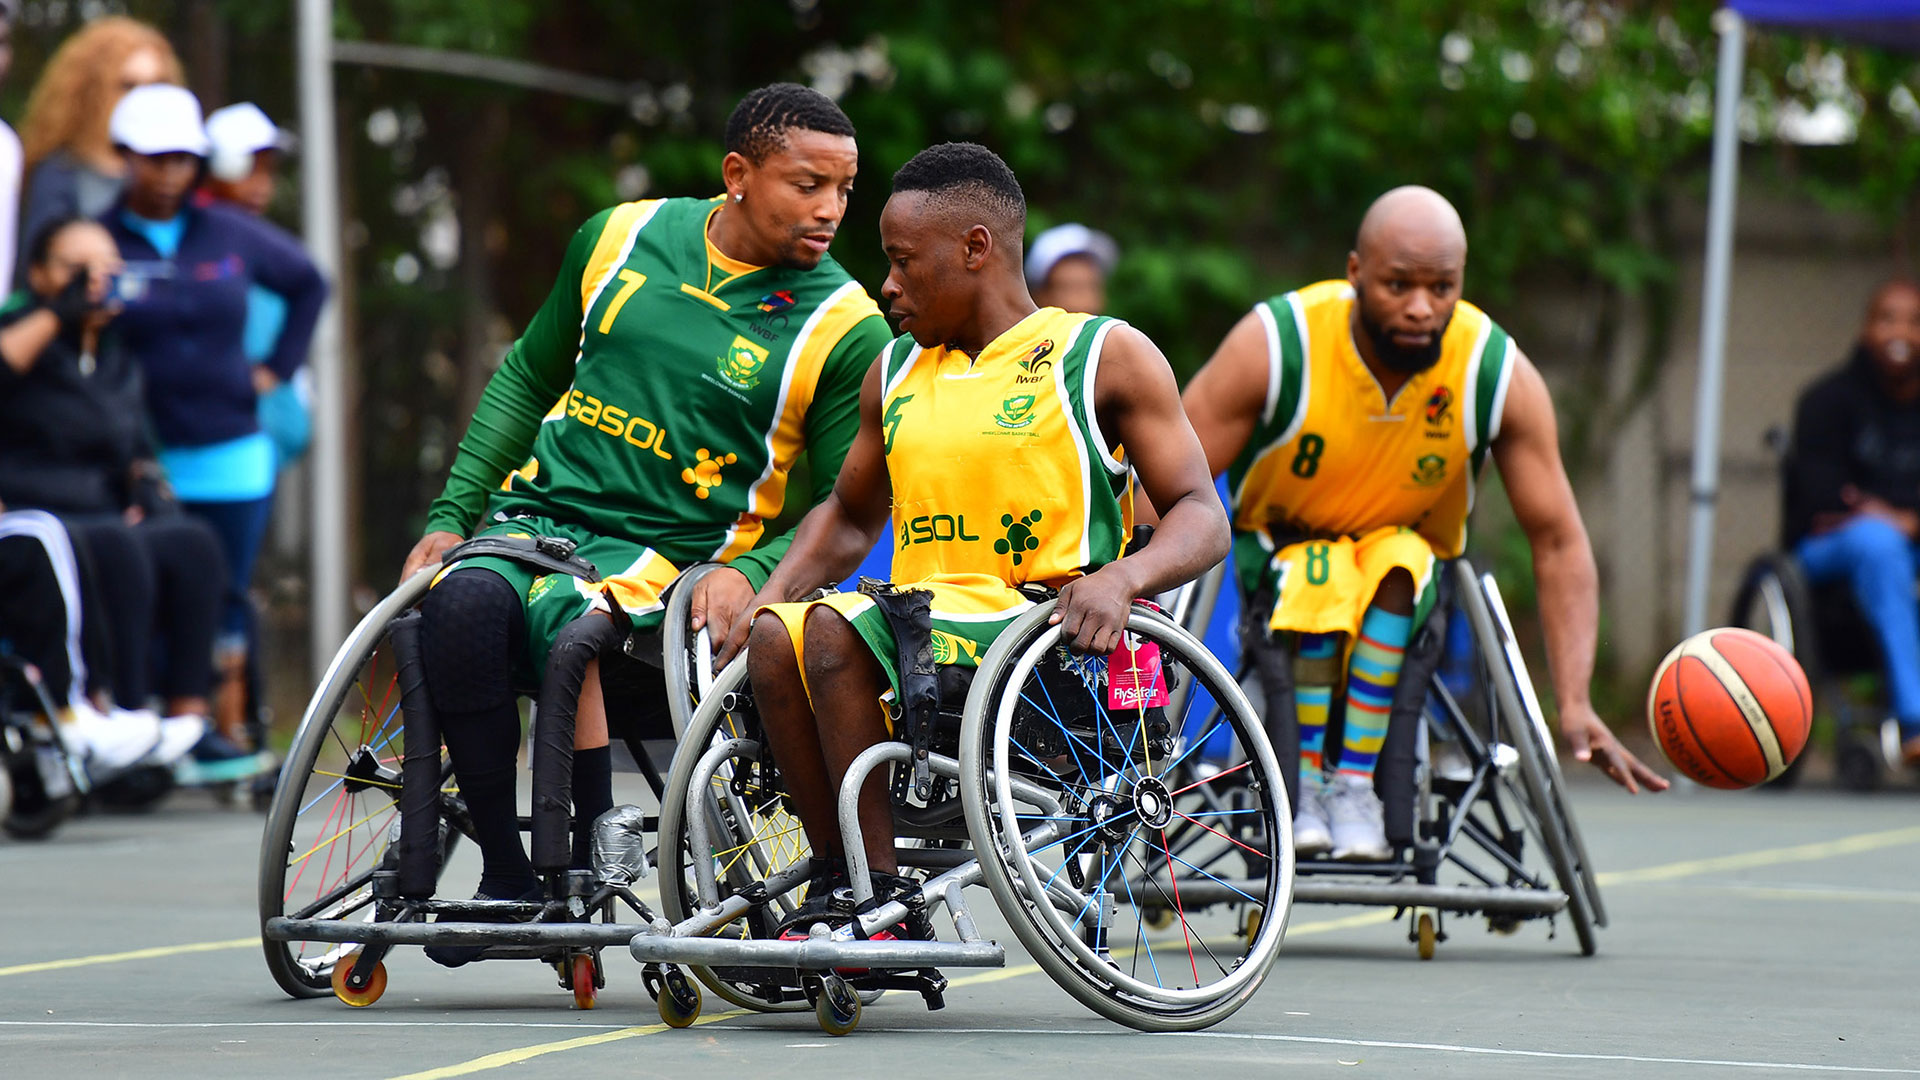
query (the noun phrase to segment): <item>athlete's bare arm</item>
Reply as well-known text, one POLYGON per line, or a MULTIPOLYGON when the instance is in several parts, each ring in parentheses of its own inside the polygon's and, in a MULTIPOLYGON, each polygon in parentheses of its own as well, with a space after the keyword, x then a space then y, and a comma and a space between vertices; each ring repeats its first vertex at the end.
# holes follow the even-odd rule
POLYGON ((1555 415, 1545 382, 1530 361, 1516 351, 1514 369, 1493 452, 1517 520, 1527 535, 1532 551, 1539 604, 1562 734, 1577 759, 1590 762, 1629 791, 1667 789, 1669 783, 1620 745, 1594 710, 1589 695, 1598 626, 1598 580, 1592 550, 1559 453, 1555 415))
POLYGON ((1204 366, 1190 379, 1181 401, 1204 450, 1208 469, 1213 476, 1224 472, 1248 443, 1267 401, 1270 364, 1265 327, 1257 313, 1249 312, 1233 327, 1204 366))
POLYGON ((1204 453, 1181 407, 1178 387, 1165 357, 1145 335, 1130 327, 1118 326, 1108 333, 1094 389, 1096 414, 1103 434, 1123 447, 1144 491, 1163 513, 1151 545, 1063 588, 1054 620, 1078 650, 1105 655, 1116 646, 1133 598, 1154 595, 1199 576, 1226 556, 1230 541, 1226 517, 1214 492, 1204 453))
MULTIPOLYGON (((877 358, 863 380, 860 396, 860 427, 843 462, 832 493, 801 520, 791 545, 761 589, 743 610, 749 613, 769 604, 797 601, 821 586, 838 582, 854 571, 885 529, 890 515, 891 485, 887 470, 881 401, 881 367, 877 358)), ((716 667, 724 666, 746 643, 752 619, 739 618, 714 656, 716 667)))

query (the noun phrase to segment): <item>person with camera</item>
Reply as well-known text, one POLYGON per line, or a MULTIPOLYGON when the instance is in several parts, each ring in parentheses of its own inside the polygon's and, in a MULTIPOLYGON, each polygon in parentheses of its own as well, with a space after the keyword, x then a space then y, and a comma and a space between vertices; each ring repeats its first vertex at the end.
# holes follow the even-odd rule
POLYGON ((154 723, 125 713, 140 713, 157 694, 166 713, 153 761, 169 765, 192 748, 195 762, 222 761, 246 756, 205 734, 212 675, 212 645, 222 597, 217 582, 224 563, 217 537, 205 524, 178 512, 145 439, 140 374, 112 326, 119 309, 110 292, 122 265, 111 236, 96 222, 71 218, 48 225, 27 247, 27 287, 0 310, 0 501, 9 511, 38 510, 55 515, 71 535, 89 610, 103 621, 115 718, 134 725, 154 723))

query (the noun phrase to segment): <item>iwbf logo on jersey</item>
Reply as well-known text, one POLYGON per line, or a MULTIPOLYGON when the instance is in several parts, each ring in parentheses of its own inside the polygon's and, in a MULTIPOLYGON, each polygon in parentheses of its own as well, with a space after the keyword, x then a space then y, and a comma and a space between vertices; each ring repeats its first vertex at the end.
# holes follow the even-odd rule
POLYGON ((723 380, 738 389, 751 389, 759 383, 759 375, 769 356, 768 350, 750 341, 743 336, 736 336, 724 355, 717 359, 717 372, 723 380))

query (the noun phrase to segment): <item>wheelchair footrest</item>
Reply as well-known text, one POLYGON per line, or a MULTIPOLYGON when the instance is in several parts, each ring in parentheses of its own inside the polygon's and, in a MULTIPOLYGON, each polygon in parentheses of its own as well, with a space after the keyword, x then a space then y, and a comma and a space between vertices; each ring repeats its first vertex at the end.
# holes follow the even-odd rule
MULTIPOLYGON (((1399 907, 1419 907, 1461 913, 1509 914, 1523 916, 1544 916, 1556 914, 1566 908, 1568 896, 1560 890, 1454 885, 1431 885, 1343 880, 1316 880, 1303 877, 1296 880, 1293 895, 1294 903, 1352 904, 1399 907)), ((1183 892, 1191 891, 1192 886, 1183 886, 1183 892)))
POLYGON ((344 920, 272 918, 264 925, 263 934, 270 941, 322 941, 393 945, 500 945, 598 947, 623 945, 647 928, 637 924, 570 922, 517 923, 439 922, 364 922, 344 920))
POLYGON ((819 970, 843 967, 862 968, 997 967, 1005 966, 1005 948, 991 940, 976 943, 900 940, 839 941, 815 938, 802 941, 685 937, 643 932, 631 936, 630 951, 637 960, 707 966, 740 966, 819 970))

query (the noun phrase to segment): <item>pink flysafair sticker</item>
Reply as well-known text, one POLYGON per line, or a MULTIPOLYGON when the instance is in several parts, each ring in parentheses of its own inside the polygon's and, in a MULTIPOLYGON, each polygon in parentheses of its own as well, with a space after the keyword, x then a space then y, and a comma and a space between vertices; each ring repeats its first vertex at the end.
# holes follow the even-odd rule
POLYGON ((1164 676, 1159 646, 1129 634, 1123 634, 1119 645, 1108 659, 1108 709, 1131 710, 1164 706, 1168 701, 1168 692, 1164 676))

